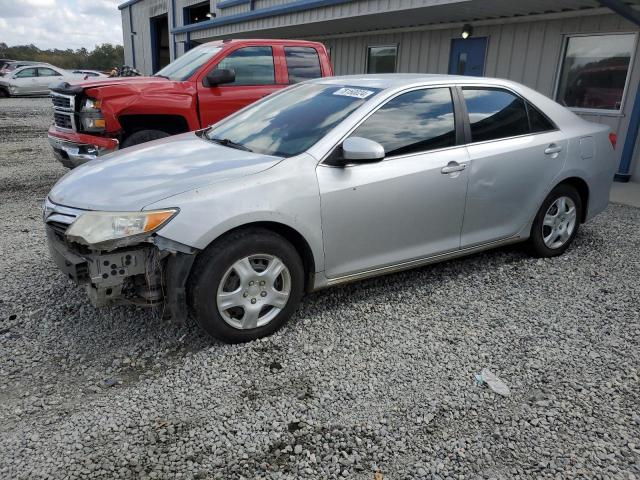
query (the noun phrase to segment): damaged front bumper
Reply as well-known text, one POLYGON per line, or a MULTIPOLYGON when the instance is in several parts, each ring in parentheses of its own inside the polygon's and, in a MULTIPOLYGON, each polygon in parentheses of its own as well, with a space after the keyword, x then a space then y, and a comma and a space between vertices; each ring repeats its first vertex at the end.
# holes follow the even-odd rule
POLYGON ((150 241, 111 250, 97 250, 85 245, 70 242, 65 234, 68 227, 82 211, 57 205, 47 200, 44 213, 45 227, 51 257, 64 274, 76 284, 84 286, 93 305, 100 306, 122 303, 131 303, 144 306, 156 306, 164 304, 166 315, 178 320, 184 320, 187 314, 186 293, 186 284, 196 253, 195 249, 161 237, 152 237, 150 241))
POLYGON ((119 143, 117 139, 73 132, 64 132, 52 125, 48 132, 48 139, 57 160, 67 167, 71 169, 106 154, 111 153, 118 149, 119 143))

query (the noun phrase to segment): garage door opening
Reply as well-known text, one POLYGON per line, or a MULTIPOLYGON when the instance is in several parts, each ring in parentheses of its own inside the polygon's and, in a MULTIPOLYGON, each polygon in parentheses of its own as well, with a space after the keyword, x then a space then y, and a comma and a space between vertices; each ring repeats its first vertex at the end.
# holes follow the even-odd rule
POLYGON ((170 63, 170 56, 168 14, 164 14, 150 19, 151 25, 151 37, 152 59, 152 71, 155 73, 170 63))

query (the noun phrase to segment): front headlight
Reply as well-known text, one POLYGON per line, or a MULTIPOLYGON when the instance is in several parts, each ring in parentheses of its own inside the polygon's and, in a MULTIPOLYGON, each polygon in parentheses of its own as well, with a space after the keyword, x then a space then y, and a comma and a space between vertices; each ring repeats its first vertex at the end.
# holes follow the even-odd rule
POLYGON ((92 132, 103 132, 106 125, 104 117, 100 109, 101 107, 101 100, 90 98, 86 98, 82 106, 80 114, 80 120, 83 131, 92 132))
POLYGON ((90 98, 86 98, 83 106, 82 110, 89 111, 100 111, 101 105, 101 100, 90 98))
POLYGON ((71 225, 65 234, 70 240, 85 244, 94 245, 116 240, 147 236, 164 225, 177 214, 178 209, 166 209, 166 210, 131 212, 109 212, 89 211, 79 216, 71 225))
POLYGON ((84 131, 91 131, 95 132, 99 131, 103 131, 106 125, 105 120, 102 116, 98 117, 93 117, 81 116, 81 121, 84 131))

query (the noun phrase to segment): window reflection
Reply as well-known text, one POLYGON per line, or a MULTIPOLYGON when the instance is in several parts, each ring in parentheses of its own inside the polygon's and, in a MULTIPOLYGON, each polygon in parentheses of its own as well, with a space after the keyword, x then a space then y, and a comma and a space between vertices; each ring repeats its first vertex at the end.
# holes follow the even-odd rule
POLYGON ((353 87, 352 92, 347 94, 341 93, 349 89, 341 85, 301 84, 249 108, 207 133, 209 138, 227 139, 245 146, 256 152, 270 155, 287 157, 297 155, 305 151, 317 142, 341 121, 381 90, 377 89, 353 87), (365 95, 358 98, 358 94, 365 95))
POLYGON ((368 52, 367 73, 395 73, 396 69, 397 46, 383 46, 381 47, 369 47, 368 52))
POLYGON ((412 91, 394 98, 384 105, 363 123, 351 136, 362 137, 379 142, 384 148, 387 156, 420 152, 455 145, 455 126, 453 106, 450 90, 446 88, 429 89, 412 91))
POLYGON ((266 85, 275 83, 275 75, 272 48, 265 45, 265 47, 247 47, 239 49, 230 54, 219 63, 217 68, 222 69, 229 69, 235 71, 235 82, 226 85, 266 85))
POLYGON ((310 79, 321 77, 321 70, 320 63, 317 51, 313 48, 309 47, 284 47, 288 73, 289 83, 296 83, 310 79))
POLYGON ((525 105, 522 99, 508 92, 498 89, 464 87, 463 92, 465 101, 468 112, 473 142, 484 141, 521 135, 530 133, 529 122, 525 105))
POLYGON ((557 96, 558 102, 568 107, 592 109, 620 110, 635 40, 635 34, 612 34, 610 35, 578 36, 568 38, 561 73, 557 96))

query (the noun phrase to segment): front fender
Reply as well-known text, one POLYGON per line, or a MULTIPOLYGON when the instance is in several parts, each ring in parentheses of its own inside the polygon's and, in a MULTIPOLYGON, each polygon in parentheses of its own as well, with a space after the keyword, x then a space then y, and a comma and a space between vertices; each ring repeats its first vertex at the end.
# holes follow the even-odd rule
POLYGON ((324 256, 322 242, 321 217, 319 189, 315 172, 316 160, 307 153, 296 157, 286 159, 269 169, 258 173, 218 183, 170 197, 145 207, 145 209, 165 208, 169 205, 180 208, 180 213, 157 233, 162 236, 198 249, 203 249, 229 231, 242 226, 262 222, 270 222, 286 226, 298 232, 307 242, 311 250, 317 272, 324 270, 324 256))

